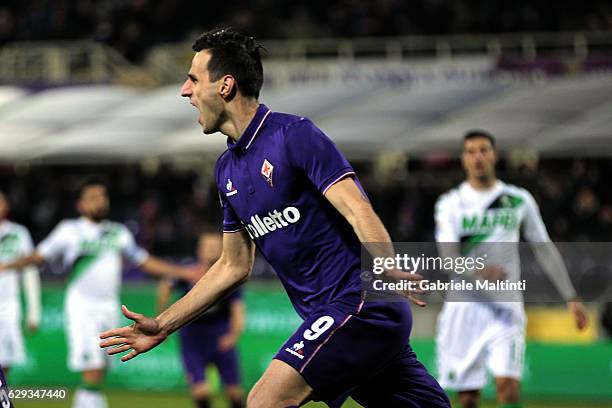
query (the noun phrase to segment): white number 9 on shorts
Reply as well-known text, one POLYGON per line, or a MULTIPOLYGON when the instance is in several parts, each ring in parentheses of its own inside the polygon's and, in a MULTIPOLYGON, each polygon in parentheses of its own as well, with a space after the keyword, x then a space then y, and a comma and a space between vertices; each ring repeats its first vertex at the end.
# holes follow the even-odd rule
POLYGON ((333 325, 334 319, 330 316, 322 316, 312 323, 310 328, 305 330, 303 335, 304 339, 309 340, 314 340, 319 337, 333 325))

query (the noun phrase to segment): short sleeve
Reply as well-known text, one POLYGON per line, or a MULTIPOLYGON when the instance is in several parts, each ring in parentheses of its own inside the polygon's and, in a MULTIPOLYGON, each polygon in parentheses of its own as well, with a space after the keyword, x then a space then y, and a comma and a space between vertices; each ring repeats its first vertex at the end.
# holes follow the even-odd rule
POLYGON ((123 255, 131 262, 136 265, 140 265, 146 261, 149 256, 148 252, 137 244, 131 232, 124 226, 122 226, 121 249, 123 255))
POLYGON ((220 159, 216 162, 215 173, 215 178, 217 186, 220 204, 223 211, 223 232, 228 233, 232 233, 237 232, 245 228, 240 219, 231 206, 224 191, 233 191, 232 182, 228 179, 225 180, 220 177, 220 159))
POLYGON ((288 160, 293 167, 300 169, 323 195, 333 184, 346 177, 355 177, 355 172, 347 160, 332 141, 308 119, 303 119, 287 128, 286 148, 288 160))
POLYGON ((68 246, 71 238, 70 229, 66 222, 60 222, 54 229, 37 247, 37 251, 43 258, 48 259, 56 258, 64 252, 68 246))
POLYGON ((220 202, 223 212, 223 232, 229 233, 237 232, 245 228, 242 223, 228 202, 227 197, 220 192, 219 195, 220 202))
POLYGON ((539 208, 535 200, 531 194, 525 190, 524 192, 525 200, 525 213, 521 228, 524 236, 527 241, 534 242, 550 242, 551 240, 540 213, 539 208))

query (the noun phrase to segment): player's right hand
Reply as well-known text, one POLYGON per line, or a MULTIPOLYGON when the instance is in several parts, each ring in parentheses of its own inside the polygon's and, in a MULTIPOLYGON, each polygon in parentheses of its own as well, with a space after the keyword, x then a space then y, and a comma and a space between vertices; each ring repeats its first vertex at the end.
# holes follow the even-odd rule
POLYGON ((388 276, 391 279, 398 281, 403 280, 412 282, 414 285, 414 289, 410 290, 403 290, 398 292, 401 296, 408 299, 417 306, 421 307, 425 307, 428 303, 417 296, 422 295, 426 292, 420 288, 419 283, 422 281, 426 281, 424 277, 417 273, 407 272, 396 269, 385 271, 387 277, 388 276))
POLYGON ((567 304, 570 311, 574 317, 577 329, 581 331, 586 329, 589 323, 588 313, 584 305, 580 301, 574 300, 570 300, 567 304))
POLYGON ((226 352, 234 347, 235 347, 236 343, 237 343, 238 337, 232 333, 227 333, 225 334, 219 338, 217 345, 218 350, 222 352, 226 352))
POLYGON ((194 285, 199 281, 204 274, 205 273, 205 269, 200 265, 196 266, 186 267, 184 269, 184 275, 183 279, 188 282, 194 285))
POLYGON ((100 339, 109 339, 100 343, 100 347, 105 348, 109 348, 107 354, 112 355, 131 350, 129 353, 121 357, 121 361, 125 362, 140 354, 148 351, 164 341, 167 336, 160 328, 156 320, 139 313, 132 312, 123 304, 122 309, 123 314, 129 319, 134 321, 133 325, 108 330, 100 335, 100 339))
POLYGON ((28 333, 32 334, 36 332, 38 330, 39 326, 39 324, 38 323, 31 320, 28 320, 26 323, 26 328, 28 333))
POLYGON ((488 265, 478 272, 481 277, 486 280, 491 282, 500 281, 504 279, 507 275, 506 271, 503 267, 496 265, 488 265))

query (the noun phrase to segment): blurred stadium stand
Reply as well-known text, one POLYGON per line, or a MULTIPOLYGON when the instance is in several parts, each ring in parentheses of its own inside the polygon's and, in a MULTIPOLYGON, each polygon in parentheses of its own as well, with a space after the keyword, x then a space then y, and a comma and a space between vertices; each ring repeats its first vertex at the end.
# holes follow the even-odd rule
MULTIPOLYGON (((497 135, 501 151, 533 150, 544 156, 566 157, 576 155, 599 156, 612 154, 612 119, 609 114, 612 109, 612 77, 587 71, 582 75, 549 74, 535 62, 524 78, 510 78, 515 73, 499 67, 488 58, 386 63, 380 62, 347 63, 318 61, 307 65, 268 62, 266 66, 269 85, 263 90, 261 99, 273 109, 299 113, 312 118, 353 158, 369 157, 372 151, 406 151, 421 156, 433 152, 456 152, 458 137, 467 129, 475 127, 489 129, 497 135)), ((173 156, 179 154, 218 154, 223 148, 225 139, 221 136, 201 137, 192 107, 178 96, 180 83, 151 89, 108 84, 72 86, 39 90, 0 87, 0 142, 5 147, 0 154, 2 160, 64 160, 85 160, 96 159, 110 161, 173 156)))
MULTIPOLYGON (((461 181, 462 174, 457 160, 461 135, 469 128, 483 128, 495 133, 502 156, 501 177, 529 188, 536 195, 551 233, 556 240, 609 240, 612 224, 612 197, 605 184, 611 175, 612 135, 612 32, 584 31, 579 32, 466 35, 274 40, 264 41, 269 53, 265 61, 266 78, 261 100, 273 109, 312 117, 356 164, 372 200, 395 240, 422 241, 432 240, 432 208, 437 195, 461 181)), ((110 176, 116 219, 127 220, 146 247, 169 257, 190 255, 197 232, 219 216, 212 184, 212 164, 226 144, 223 135, 202 136, 192 108, 178 93, 192 54, 188 43, 152 45, 140 65, 128 61, 123 53, 102 42, 65 42, 9 43, 0 50, 0 173, 14 206, 14 218, 32 228, 35 238, 41 239, 60 218, 74 214, 70 193, 84 173, 98 172, 110 176)))
POLYGON ((409 2, 394 0, 281 1, 222 2, 133 0, 129 1, 107 0, 35 0, 31 1, 5 0, 0 7, 0 44, 15 41, 63 40, 89 38, 111 46, 132 61, 141 61, 150 47, 160 43, 186 40, 194 34, 219 24, 231 25, 252 33, 261 39, 367 37, 469 33, 499 33, 578 30, 587 31, 604 31, 612 28, 612 9, 607 1, 576 2, 569 0, 556 1, 554 8, 544 0, 531 1, 521 0, 510 3, 496 4, 486 1, 451 1, 418 0, 409 2))

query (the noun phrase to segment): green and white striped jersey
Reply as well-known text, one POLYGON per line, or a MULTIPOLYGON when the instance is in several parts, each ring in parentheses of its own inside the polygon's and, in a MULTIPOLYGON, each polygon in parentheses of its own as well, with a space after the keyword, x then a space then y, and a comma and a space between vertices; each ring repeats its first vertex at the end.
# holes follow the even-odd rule
POLYGON ((466 182, 440 196, 435 207, 436 242, 462 242, 464 247, 474 246, 480 242, 519 242, 521 230, 527 240, 533 242, 550 242, 550 238, 541 217, 538 206, 530 193, 526 190, 497 180, 493 188, 486 190, 477 190, 473 188, 466 182))
POLYGON ((435 210, 436 242, 459 242, 461 255, 483 256, 488 260, 484 263, 503 267, 506 272, 506 278, 512 281, 520 281, 520 263, 518 246, 511 244, 519 242, 522 233, 525 239, 531 242, 550 242, 550 238, 541 217, 538 206, 530 193, 526 190, 497 180, 494 186, 487 190, 476 190, 466 182, 444 194, 438 199, 435 210), (483 243, 503 243, 486 245, 483 243))
POLYGON ((132 234, 123 224, 107 221, 95 223, 82 216, 81 218, 61 221, 47 238, 38 245, 37 250, 44 258, 49 259, 62 256, 64 265, 69 271, 68 297, 74 296, 94 302, 118 302, 121 282, 122 256, 138 266, 147 259, 148 253, 137 245, 132 234))
MULTIPOLYGON (((22 225, 6 220, 0 222, 0 262, 5 263, 11 262, 21 257, 31 254, 33 249, 32 239, 28 230, 22 225)), ((20 319, 20 286, 19 281, 20 277, 17 271, 12 270, 0 271, 0 318, 15 318, 20 319)))

